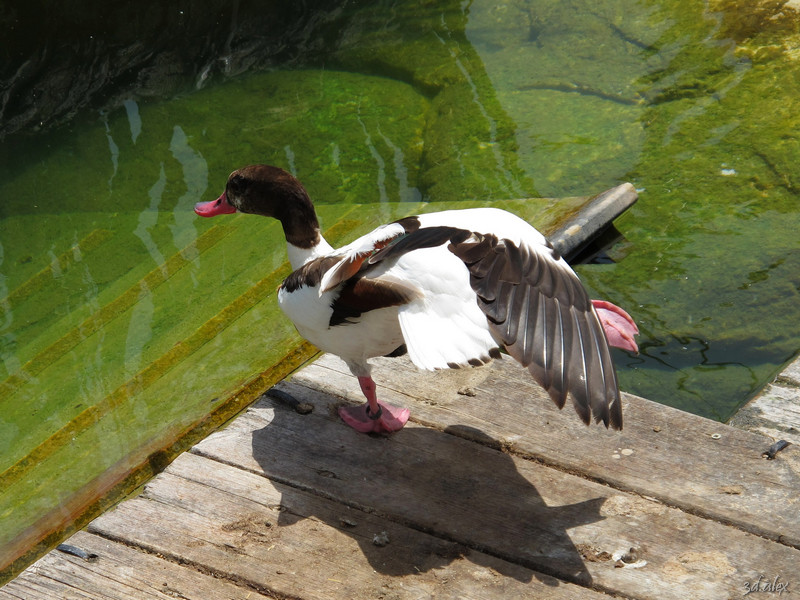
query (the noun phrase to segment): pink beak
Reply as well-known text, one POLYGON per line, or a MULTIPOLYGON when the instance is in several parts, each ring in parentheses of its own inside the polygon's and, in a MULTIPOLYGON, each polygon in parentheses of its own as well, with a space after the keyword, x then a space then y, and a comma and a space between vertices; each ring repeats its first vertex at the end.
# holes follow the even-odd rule
POLYGON ((237 209, 228 202, 225 193, 223 193, 216 200, 197 203, 194 208, 195 213, 203 217, 211 217, 222 214, 228 214, 235 213, 237 209))

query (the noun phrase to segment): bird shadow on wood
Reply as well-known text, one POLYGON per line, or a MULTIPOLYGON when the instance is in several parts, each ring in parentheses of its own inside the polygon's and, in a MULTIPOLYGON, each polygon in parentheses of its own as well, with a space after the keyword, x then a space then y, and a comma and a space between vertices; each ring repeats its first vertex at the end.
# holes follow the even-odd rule
POLYGON ((512 457, 496 449, 500 443, 478 430, 459 425, 442 431, 412 425, 390 436, 357 434, 334 417, 335 405, 317 406, 312 415, 301 415, 283 403, 268 399, 275 409, 270 424, 252 433, 253 457, 282 494, 278 526, 289 526, 305 518, 314 518, 355 539, 371 568, 384 575, 403 576, 438 569, 462 558, 526 583, 535 577, 547 585, 559 585, 559 579, 585 585, 593 583, 582 556, 566 532, 575 527, 603 520, 599 510, 605 499, 601 497, 559 506, 548 506, 537 490, 533 477, 568 476, 548 469, 531 470, 528 479, 519 472, 512 457), (310 502, 309 493, 327 500, 310 502))

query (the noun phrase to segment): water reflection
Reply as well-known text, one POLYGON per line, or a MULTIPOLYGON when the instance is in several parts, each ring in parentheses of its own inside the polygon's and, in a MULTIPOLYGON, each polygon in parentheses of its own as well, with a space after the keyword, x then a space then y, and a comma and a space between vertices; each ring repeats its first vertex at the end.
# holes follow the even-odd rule
POLYGON ((142 369, 142 356, 146 347, 150 342, 153 335, 152 326, 153 316, 155 308, 151 291, 143 281, 141 287, 141 292, 132 311, 127 337, 125 343, 125 365, 126 377, 131 378, 142 369))
POLYGON ((108 180, 108 187, 110 192, 113 188, 113 180, 117 173, 119 166, 119 155, 120 151, 111 134, 111 133, 105 113, 103 119, 110 156, 113 169, 111 175, 108 180))
POLYGON ((386 189, 385 181, 386 179, 386 165, 380 153, 376 150, 366 126, 360 116, 361 115, 357 115, 357 121, 363 131, 364 139, 364 143, 368 149, 371 156, 374 160, 377 168, 377 179, 376 183, 378 192, 378 201, 385 204, 389 199, 386 189))
POLYGON ((395 144, 380 128, 378 124, 378 134, 386 145, 391 151, 393 159, 392 164, 394 171, 394 176, 398 183, 398 199, 402 202, 418 202, 422 200, 419 188, 409 186, 409 170, 406 165, 407 161, 401 146, 395 144))
POLYGON ((16 342, 16 338, 11 329, 14 320, 11 303, 8 285, 8 277, 2 272, 6 270, 5 261, 6 261, 4 247, 0 238, 0 274, 0 314, 3 318, 0 322, 0 357, 7 373, 15 373, 19 371, 20 363, 15 353, 16 342))
POLYGON ((480 57, 500 103, 516 126, 515 137, 519 147, 520 165, 532 180, 541 195, 552 196, 616 184, 637 161, 642 148, 644 132, 641 117, 645 107, 639 80, 660 68, 676 48, 660 49, 659 38, 668 27, 668 22, 654 16, 650 8, 622 3, 598 5, 590 2, 567 3, 515 2, 501 4, 479 1, 470 3, 465 33, 480 57))
POLYGON ((141 133, 142 125, 141 118, 139 114, 138 105, 134 100, 128 99, 123 102, 124 107, 130 124, 131 138, 132 143, 135 144, 137 139, 141 133))
POLYGON ((186 186, 186 191, 178 200, 173 211, 174 225, 171 226, 175 247, 184 248, 183 255, 187 260, 192 260, 197 257, 197 250, 192 244, 197 238, 196 220, 193 211, 194 205, 202 199, 204 193, 208 187, 208 166, 202 155, 190 146, 189 140, 181 127, 176 125, 173 130, 173 135, 170 144, 170 150, 174 158, 180 163, 183 173, 183 180, 186 186))
POLYGON ((159 249, 152 236, 150 230, 156 226, 159 218, 159 207, 167 184, 167 180, 163 162, 160 165, 159 176, 157 180, 153 185, 148 192, 150 203, 139 215, 138 224, 133 233, 141 240, 154 263, 160 267, 165 279, 168 277, 164 256, 159 249))

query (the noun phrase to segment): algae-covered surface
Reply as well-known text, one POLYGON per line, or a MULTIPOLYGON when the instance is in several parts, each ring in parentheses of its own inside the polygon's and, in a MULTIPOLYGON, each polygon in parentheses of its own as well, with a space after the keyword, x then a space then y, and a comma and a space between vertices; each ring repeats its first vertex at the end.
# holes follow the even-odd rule
POLYGON ((351 3, 333 19, 310 20, 305 26, 320 42, 284 69, 245 73, 166 100, 132 96, 100 111, 78 113, 69 126, 48 134, 10 139, 0 145, 0 539, 0 571, 5 577, 23 564, 14 560, 119 497, 197 436, 227 419, 264 389, 313 356, 278 310, 273 292, 288 270, 279 224, 243 214, 203 220, 192 213, 193 203, 218 196, 231 169, 254 162, 276 163, 299 175, 317 204, 331 243, 343 243, 379 224, 421 210, 490 204, 509 208, 542 226, 560 205, 523 198, 591 195, 628 179, 638 187, 641 200, 616 223, 625 239, 607 251, 613 261, 577 267, 592 294, 625 307, 641 326, 640 354, 615 354, 622 389, 714 419, 725 420, 800 350, 800 69, 800 18, 793 6, 779 2, 602 1, 406 2, 351 3))

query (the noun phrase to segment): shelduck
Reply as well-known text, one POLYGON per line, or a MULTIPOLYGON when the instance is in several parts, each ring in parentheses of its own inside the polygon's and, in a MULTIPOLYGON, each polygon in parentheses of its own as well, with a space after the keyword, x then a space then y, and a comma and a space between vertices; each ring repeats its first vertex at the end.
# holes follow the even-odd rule
POLYGON ((341 356, 359 382, 367 405, 340 407, 339 413, 344 422, 361 432, 394 432, 404 427, 410 411, 378 400, 368 358, 407 354, 417 367, 429 370, 483 365, 504 352, 522 364, 561 409, 569 396, 579 417, 587 424, 594 420, 616 429, 623 428, 620 396, 609 345, 636 352, 637 325, 625 311, 609 302, 590 300, 577 275, 542 234, 514 214, 495 208, 452 210, 409 217, 381 226, 342 248, 334 249, 323 239, 313 204, 300 181, 284 170, 274 166, 251 165, 232 172, 219 199, 195 205, 196 214, 206 217, 239 212, 273 217, 281 222, 293 271, 278 290, 278 303, 302 336, 321 350, 341 356))

